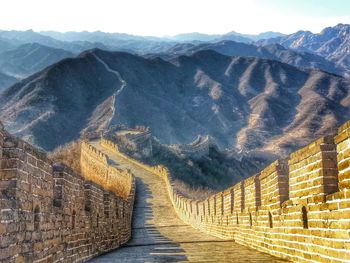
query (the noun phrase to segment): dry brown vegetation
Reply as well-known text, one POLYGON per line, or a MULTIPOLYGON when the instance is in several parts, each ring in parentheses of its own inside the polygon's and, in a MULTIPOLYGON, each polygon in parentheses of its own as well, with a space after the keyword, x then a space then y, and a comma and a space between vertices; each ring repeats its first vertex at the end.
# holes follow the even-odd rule
POLYGON ((81 146, 80 141, 74 141, 72 142, 67 144, 59 147, 57 148, 53 151, 48 154, 49 158, 56 162, 62 163, 68 166, 76 172, 80 174, 81 172, 80 160, 80 156, 81 146))
POLYGON ((185 197, 197 200, 203 200, 215 193, 214 191, 207 188, 197 187, 192 187, 186 184, 182 181, 178 180, 174 180, 174 188, 185 197))

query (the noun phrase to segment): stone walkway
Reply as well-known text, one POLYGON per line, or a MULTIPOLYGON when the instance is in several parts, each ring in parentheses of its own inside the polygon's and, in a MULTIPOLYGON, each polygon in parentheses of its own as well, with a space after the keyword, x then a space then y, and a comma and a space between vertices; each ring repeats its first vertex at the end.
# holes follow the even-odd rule
POLYGON ((101 262, 193 262, 287 262, 269 255, 238 244, 232 241, 225 241, 218 238, 207 235, 185 224, 177 217, 176 213, 172 207, 167 191, 161 178, 137 166, 126 161, 110 151, 100 146, 98 142, 95 141, 91 143, 98 149, 108 155, 114 165, 121 168, 128 168, 136 177, 137 188, 132 231, 132 239, 124 246, 114 251, 91 260, 90 262, 100 263, 101 262))

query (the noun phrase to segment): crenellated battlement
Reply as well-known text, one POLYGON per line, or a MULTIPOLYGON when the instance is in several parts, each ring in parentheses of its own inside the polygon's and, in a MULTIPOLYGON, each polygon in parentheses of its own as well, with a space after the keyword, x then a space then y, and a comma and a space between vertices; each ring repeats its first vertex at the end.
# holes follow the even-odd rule
POLYGON ((282 203, 289 199, 289 188, 288 165, 286 160, 277 160, 268 166, 263 170, 260 173, 259 179, 260 183, 261 193, 261 206, 266 208, 268 210, 275 210, 281 207, 282 203))
POLYGON ((335 141, 337 145, 337 152, 338 172, 339 172, 338 177, 338 186, 340 191, 346 191, 350 189, 350 121, 340 127, 338 130, 337 136, 335 136, 335 141))
POLYGON ((107 165, 108 156, 101 152, 91 145, 86 141, 82 141, 81 146, 83 151, 90 155, 91 156, 99 160, 107 165))
POLYGON ((244 180, 225 190, 213 195, 202 201, 189 199, 178 193, 173 187, 171 175, 166 168, 161 166, 151 167, 120 153, 117 146, 103 139, 101 143, 130 161, 149 171, 153 172, 164 179, 166 185, 175 210, 183 221, 204 232, 226 239, 233 239, 237 242, 271 254, 298 262, 345 262, 350 261, 350 238, 349 234, 350 220, 350 121, 340 127, 336 136, 326 136, 291 154, 288 159, 275 161, 257 174, 244 180))
POLYGON ((129 171, 123 170, 113 167, 108 164, 108 156, 98 150, 87 142, 82 142, 81 149, 81 161, 80 159, 82 174, 85 178, 101 185, 105 188, 109 190, 126 199, 128 198, 133 189, 132 189, 135 184, 133 175, 129 171))
POLYGON ((106 148, 111 150, 112 151, 119 153, 120 153, 119 148, 117 144, 111 141, 106 139, 103 136, 101 139, 101 145, 102 145, 106 148))
POLYGON ((170 145, 170 147, 173 151, 183 154, 181 155, 189 156, 193 158, 199 158, 205 155, 209 154, 210 147, 215 146, 215 144, 213 140, 210 136, 204 136, 198 135, 198 136, 192 143, 188 144, 176 145, 170 145))
MULTIPOLYGON (((135 189, 134 179, 129 172, 112 170, 109 174, 118 175, 130 183, 122 198, 114 188, 122 181, 113 179, 118 176, 110 176, 108 185, 80 175, 63 165, 53 163, 46 155, 27 143, 8 134, 0 123, 0 198, 1 208, 0 235, 1 239, 0 252, 0 262, 82 262, 92 257, 116 248, 127 241, 131 235, 131 220, 135 189)), ((82 148, 84 153, 103 164, 107 164, 107 156, 83 142, 82 148)))

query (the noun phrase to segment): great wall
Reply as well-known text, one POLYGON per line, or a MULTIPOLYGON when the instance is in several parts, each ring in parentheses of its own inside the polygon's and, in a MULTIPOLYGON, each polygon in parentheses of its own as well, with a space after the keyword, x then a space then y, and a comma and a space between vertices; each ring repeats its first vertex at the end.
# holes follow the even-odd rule
POLYGON ((209 136, 204 136, 198 135, 197 137, 192 143, 183 145, 170 145, 170 149, 172 149, 179 154, 180 154, 193 158, 199 158, 205 155, 208 155, 210 147, 216 147, 216 146, 213 142, 211 137, 209 136))
POLYGON ((131 238, 131 220, 134 200, 135 184, 133 177, 128 171, 117 170, 109 166, 107 157, 90 146, 85 144, 82 145, 82 167, 87 167, 84 162, 92 164, 84 178, 62 165, 56 165, 43 154, 30 145, 9 135, 1 124, 0 129, 0 200, 1 204, 0 241, 0 262, 78 262, 85 261, 104 252, 117 248, 131 238), (125 184, 122 194, 117 193, 112 185, 125 184))
POLYGON ((66 167, 56 166, 42 154, 29 145, 8 135, 1 126, 0 142, 1 150, 1 191, 0 262, 79 262, 117 248, 114 252, 96 258, 91 262, 169 262, 190 261, 213 262, 282 262, 286 260, 297 262, 350 262, 350 121, 339 127, 337 135, 324 137, 291 154, 289 158, 276 161, 257 174, 203 201, 188 199, 177 192, 173 187, 171 175, 165 167, 159 166, 151 167, 127 156, 118 150, 118 145, 103 138, 82 142, 81 166, 84 177, 75 174, 66 167), (131 236, 131 218, 135 188, 133 173, 136 178, 136 200, 131 236))

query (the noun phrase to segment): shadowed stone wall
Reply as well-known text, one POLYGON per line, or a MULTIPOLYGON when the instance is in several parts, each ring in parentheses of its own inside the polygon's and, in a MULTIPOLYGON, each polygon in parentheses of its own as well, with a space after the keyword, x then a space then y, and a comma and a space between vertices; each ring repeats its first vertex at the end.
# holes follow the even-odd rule
POLYGON ((122 197, 116 194, 112 185, 119 181, 111 178, 107 185, 91 178, 87 179, 75 173, 65 166, 54 164, 42 153, 38 151, 32 146, 8 134, 1 124, 0 129, 0 262, 80 262, 118 247, 129 239, 131 234, 131 220, 135 188, 133 177, 127 172, 118 173, 118 177, 127 174, 125 182, 129 179, 130 184, 127 194, 122 197))

